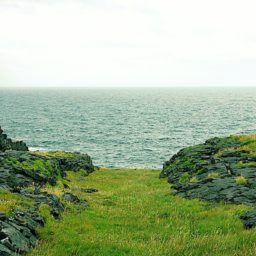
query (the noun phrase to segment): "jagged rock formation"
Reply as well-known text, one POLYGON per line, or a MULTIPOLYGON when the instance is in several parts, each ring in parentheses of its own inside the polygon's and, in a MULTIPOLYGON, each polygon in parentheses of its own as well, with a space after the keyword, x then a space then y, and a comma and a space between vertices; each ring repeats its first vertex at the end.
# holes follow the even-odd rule
POLYGON ((11 139, 7 138, 7 135, 3 133, 3 131, 0 125, 0 151, 12 150, 23 151, 28 151, 28 148, 24 142, 20 141, 14 141, 14 143, 11 139))
MULTIPOLYGON (((95 168, 90 157, 86 154, 66 152, 29 152, 25 143, 21 142, 14 142, 6 136, 0 127, 0 191, 6 191, 18 194, 33 201, 32 206, 26 206, 24 210, 17 209, 9 216, 0 212, 0 256, 11 256, 25 254, 33 246, 35 246, 38 240, 36 229, 44 225, 44 220, 39 213, 39 208, 41 204, 45 204, 49 206, 51 214, 56 218, 60 218, 61 213, 66 207, 56 195, 41 191, 41 187, 48 183, 54 187, 58 179, 64 179, 67 171, 80 171, 87 175, 95 170, 95 168), (31 192, 31 187, 36 188, 31 192)), ((64 193, 63 200, 73 203, 79 204, 84 207, 88 206, 87 203, 71 193, 64 193)))
MULTIPOLYGON (((230 203, 245 204, 255 206, 256 202, 256 139, 252 136, 231 136, 227 138, 215 138, 208 140, 203 144, 190 147, 181 150, 168 161, 164 164, 163 169, 160 175, 161 178, 168 177, 168 182, 172 184, 172 188, 176 190, 175 194, 188 198, 199 198, 208 201, 222 201, 230 203)), ((251 227, 256 226, 256 213, 240 217, 245 220, 245 227, 251 227), (254 221, 252 222, 253 217, 254 221)))

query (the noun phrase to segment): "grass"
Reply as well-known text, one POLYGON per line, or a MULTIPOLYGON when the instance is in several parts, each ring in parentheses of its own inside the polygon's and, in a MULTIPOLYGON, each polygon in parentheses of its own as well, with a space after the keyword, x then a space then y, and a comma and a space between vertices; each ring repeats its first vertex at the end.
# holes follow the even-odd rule
POLYGON ((215 179, 220 177, 220 174, 216 172, 212 172, 208 173, 208 176, 207 177, 211 179, 215 179))
POLYGON ((242 144, 240 146, 232 147, 226 147, 218 151, 215 155, 216 157, 220 157, 223 153, 229 151, 233 152, 238 151, 243 151, 241 150, 247 151, 246 155, 255 156, 256 156, 256 134, 250 134, 246 135, 232 135, 228 137, 223 139, 223 141, 228 140, 238 141, 242 144))
POLYGON ((21 196, 17 194, 12 193, 4 189, 0 189, 0 212, 4 213, 7 215, 11 215, 14 209, 18 208, 20 209, 24 209, 29 207, 32 206, 33 203, 31 199, 27 198, 28 197, 21 196))
POLYGON ((232 138, 241 142, 243 144, 238 148, 235 149, 237 150, 245 150, 249 152, 249 155, 254 156, 256 156, 256 134, 250 134, 248 135, 235 135, 229 136, 232 138))
POLYGON ((73 158, 77 156, 78 155, 80 154, 74 152, 58 151, 34 151, 33 154, 35 155, 39 155, 49 157, 58 157, 73 158))
MULTIPOLYGON (((256 255, 256 230, 245 230, 242 223, 237 216, 251 208, 243 205, 231 205, 221 204, 213 205, 194 200, 189 200, 176 196, 171 196, 169 184, 163 179, 158 179, 159 171, 154 170, 118 169, 100 169, 86 178, 82 173, 69 172, 68 176, 71 192, 89 201, 90 206, 87 210, 83 211, 77 206, 69 204, 60 221, 55 220, 50 216, 48 206, 41 205, 41 212, 47 219, 47 225, 38 232, 42 239, 38 246, 29 254, 40 256, 111 256, 137 255, 144 256, 164 256, 175 255, 179 256, 202 255, 256 255), (81 193, 78 189, 79 188, 98 188, 99 192, 92 194, 81 193)), ((64 191, 60 184, 52 192, 60 194, 64 191)))

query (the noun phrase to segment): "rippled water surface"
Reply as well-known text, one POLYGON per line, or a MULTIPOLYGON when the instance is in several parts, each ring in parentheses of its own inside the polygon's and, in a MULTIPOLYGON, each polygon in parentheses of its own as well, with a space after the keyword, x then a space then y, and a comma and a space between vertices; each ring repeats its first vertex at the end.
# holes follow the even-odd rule
POLYGON ((207 138, 215 136, 224 136, 236 133, 256 133, 256 89, 251 88, 243 89, 201 89, 197 88, 191 89, 181 89, 0 89, 0 124, 9 137, 17 139, 23 139, 31 149, 79 151, 89 153, 97 165, 115 167, 141 167, 160 168, 164 161, 183 147, 203 142, 207 138))

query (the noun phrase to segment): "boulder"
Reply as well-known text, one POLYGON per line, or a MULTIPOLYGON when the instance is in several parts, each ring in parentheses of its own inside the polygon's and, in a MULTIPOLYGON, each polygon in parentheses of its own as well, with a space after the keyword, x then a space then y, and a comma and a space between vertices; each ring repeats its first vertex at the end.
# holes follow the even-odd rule
POLYGON ((63 194, 63 198, 65 201, 73 203, 78 204, 80 203, 80 199, 76 196, 71 193, 67 193, 67 192, 63 194))

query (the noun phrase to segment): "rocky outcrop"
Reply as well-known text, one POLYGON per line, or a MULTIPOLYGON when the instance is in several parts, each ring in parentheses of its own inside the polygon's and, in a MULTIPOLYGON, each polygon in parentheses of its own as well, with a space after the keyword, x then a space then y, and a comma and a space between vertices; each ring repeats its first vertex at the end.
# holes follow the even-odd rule
MULTIPOLYGON (((66 173, 69 171, 82 172, 87 175, 95 170, 95 168, 90 157, 86 154, 67 152, 29 152, 25 143, 21 142, 14 142, 6 136, 0 127, 0 189, 23 196, 33 201, 32 206, 22 210, 16 208, 9 217, 4 213, 0 213, 0 255, 6 256, 19 255, 27 253, 31 247, 35 246, 38 240, 37 232, 36 231, 39 227, 43 226, 45 221, 39 213, 39 208, 42 203, 48 205, 50 212, 54 218, 58 219, 65 208, 65 204, 62 200, 67 202, 81 205, 83 208, 88 206, 85 200, 81 200, 76 196, 70 193, 64 193, 61 199, 55 195, 40 191, 45 184, 56 185, 57 181, 65 179, 66 173), (31 192, 31 187, 36 188, 31 192)), ((69 187, 65 183, 67 190, 69 187)))
MULTIPOLYGON (((223 201, 228 203, 243 204, 254 206, 256 205, 256 155, 252 149, 247 145, 252 145, 255 141, 252 139, 244 140, 240 140, 235 136, 231 136, 227 138, 215 138, 208 140, 203 144, 198 145, 186 148, 181 150, 168 161, 164 164, 163 169, 160 175, 161 178, 167 177, 169 182, 175 190, 175 194, 188 198, 199 198, 206 201, 214 201, 216 202, 223 201)), ((245 227, 251 227, 256 226, 256 211, 248 215, 240 216, 245 222, 245 227)))
MULTIPOLYGON (((0 188, 12 189, 25 187, 31 185, 42 185, 48 183, 55 185, 58 178, 66 176, 66 172, 71 170, 74 171, 83 171, 85 176, 94 171, 94 167, 92 163, 91 158, 87 154, 73 153, 71 157, 69 152, 66 157, 62 156, 60 157, 50 153, 41 155, 38 153, 33 153, 25 151, 15 151, 11 150, 13 151, 0 152, 0 188)), ((65 156, 65 151, 61 153, 65 156)))
POLYGON ((0 125, 0 151, 12 150, 23 151, 28 151, 28 148, 24 142, 20 141, 12 141, 11 139, 7 138, 7 135, 3 133, 3 131, 0 125))

